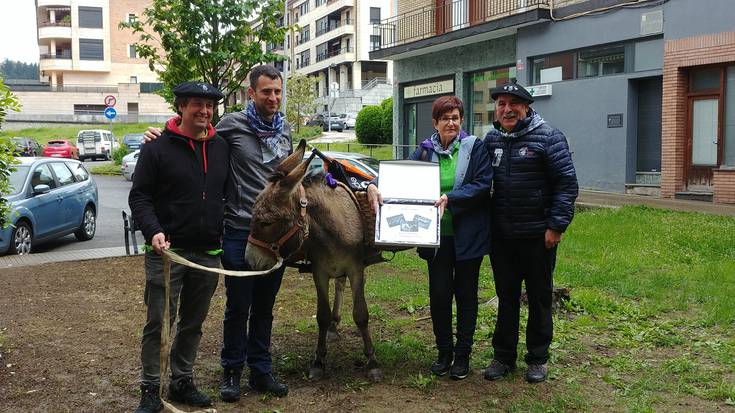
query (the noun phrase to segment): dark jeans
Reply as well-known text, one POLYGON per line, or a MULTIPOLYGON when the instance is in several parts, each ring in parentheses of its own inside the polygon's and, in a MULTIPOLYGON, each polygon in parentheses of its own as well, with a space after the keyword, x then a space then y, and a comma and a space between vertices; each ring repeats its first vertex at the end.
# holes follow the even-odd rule
POLYGON ((519 326, 521 285, 524 279, 529 303, 529 314, 526 332, 527 353, 525 357, 526 364, 542 364, 548 362, 549 350, 553 334, 552 309, 553 275, 556 258, 556 248, 546 249, 543 237, 532 239, 502 239, 494 238, 490 256, 494 277, 496 291, 499 302, 498 315, 492 342, 494 349, 494 358, 504 363, 514 365, 517 357, 519 326))
MULTIPOLYGON (((273 317, 272 312, 276 296, 280 287, 285 266, 267 275, 252 277, 239 277, 225 276, 226 298, 226 306, 223 325, 223 346, 221 352, 221 364, 223 368, 243 368, 246 360, 252 377, 272 373, 272 362, 270 350, 273 317)), ((223 268, 234 270, 251 270, 244 256, 249 232, 226 227, 223 242, 223 268)))
POLYGON ((440 247, 434 257, 427 259, 429 278, 430 308, 437 349, 441 353, 450 353, 454 351, 455 355, 470 355, 472 347, 478 310, 478 285, 479 269, 482 261, 482 257, 467 260, 457 261, 455 255, 454 237, 441 237, 440 247), (452 303, 453 297, 456 301, 457 313, 457 323, 456 346, 453 342, 452 331, 452 303))
MULTIPOLYGON (((171 376, 174 381, 192 375, 193 367, 202 333, 201 326, 207 316, 211 298, 218 284, 217 274, 194 269, 172 262, 171 267, 170 297, 169 304, 171 326, 176 319, 178 302, 178 320, 175 337, 172 342, 170 352, 170 360, 171 376)), ((163 258, 150 251, 145 257, 146 284, 144 298, 147 309, 147 321, 143 330, 141 352, 141 361, 142 365, 141 382, 146 385, 159 385, 160 351, 160 341, 164 307, 163 258)), ((191 261, 209 267, 219 267, 220 258, 202 252, 176 251, 181 255, 191 261)))

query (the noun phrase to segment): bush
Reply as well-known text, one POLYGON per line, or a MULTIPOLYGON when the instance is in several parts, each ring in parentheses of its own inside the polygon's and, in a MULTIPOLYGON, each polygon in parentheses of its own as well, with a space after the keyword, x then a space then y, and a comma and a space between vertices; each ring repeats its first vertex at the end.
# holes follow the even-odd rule
POLYGON ((243 111, 245 108, 246 107, 242 104, 237 103, 229 106, 225 109, 225 113, 230 113, 243 111))
POLYGON ((320 136, 322 135, 322 128, 318 126, 302 126, 298 132, 295 132, 292 128, 292 141, 297 143, 302 139, 308 139, 320 136))
POLYGON ((122 144, 112 151, 112 159, 114 160, 114 164, 117 165, 121 165, 122 161, 122 158, 130 152, 127 146, 123 144, 122 144))
POLYGON ((384 143, 382 129, 381 127, 383 115, 383 111, 380 106, 365 106, 358 114, 356 121, 355 130, 358 141, 363 144, 379 144, 384 143))
POLYGON ((382 113, 381 126, 382 142, 389 144, 393 144, 393 101, 392 97, 384 100, 380 105, 382 113))

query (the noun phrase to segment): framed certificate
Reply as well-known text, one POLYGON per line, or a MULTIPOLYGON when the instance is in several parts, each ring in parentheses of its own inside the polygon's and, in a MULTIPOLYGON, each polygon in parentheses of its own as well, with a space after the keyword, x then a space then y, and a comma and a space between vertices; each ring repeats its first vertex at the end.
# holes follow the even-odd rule
POLYGON ((439 209, 432 204, 439 198, 439 164, 415 161, 381 161, 379 171, 379 188, 383 197, 383 204, 376 215, 375 245, 381 246, 438 247, 440 240, 439 209))

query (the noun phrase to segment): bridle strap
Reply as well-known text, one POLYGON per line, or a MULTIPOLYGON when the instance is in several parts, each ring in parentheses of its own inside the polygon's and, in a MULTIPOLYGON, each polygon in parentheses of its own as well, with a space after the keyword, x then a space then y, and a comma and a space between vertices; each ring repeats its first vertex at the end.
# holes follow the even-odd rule
POLYGON ((304 233, 304 239, 308 234, 308 226, 305 220, 306 214, 306 209, 308 205, 308 201, 305 194, 305 190, 302 184, 299 184, 299 192, 300 198, 299 202, 300 210, 300 216, 296 223, 282 236, 276 241, 272 243, 268 243, 257 239, 250 234, 248 238, 248 242, 267 250, 274 254, 278 258, 282 258, 280 252, 281 247, 295 234, 301 229, 304 233))

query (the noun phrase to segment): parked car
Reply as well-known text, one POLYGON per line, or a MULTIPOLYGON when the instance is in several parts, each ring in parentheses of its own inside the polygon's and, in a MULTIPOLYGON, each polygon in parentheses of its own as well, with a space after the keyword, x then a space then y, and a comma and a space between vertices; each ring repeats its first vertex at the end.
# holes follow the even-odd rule
POLYGON ((0 230, 0 253, 30 254, 38 244, 73 233, 79 242, 93 239, 96 229, 96 216, 98 209, 98 190, 95 182, 80 161, 33 157, 35 158, 16 158, 21 162, 10 175, 11 193, 1 195, 10 205, 9 225, 0 230))
POLYGON ((122 174, 125 179, 129 181, 133 180, 135 169, 140 152, 140 149, 126 155, 122 158, 121 169, 122 174))
MULTIPOLYGON (((345 128, 345 120, 338 115, 333 115, 329 117, 329 122, 331 125, 331 131, 337 131, 342 132, 345 128)), ((325 122, 322 128, 325 131, 329 130, 329 126, 325 122)))
POLYGON ((348 129, 354 129, 355 127, 357 114, 355 113, 350 113, 346 114, 344 119, 345 121, 345 128, 348 129))
MULTIPOLYGON (((379 161, 364 154, 347 152, 337 152, 327 151, 322 153, 326 156, 348 164, 373 178, 378 177, 379 161)), ((324 163, 322 159, 316 156, 310 163, 307 170, 307 174, 315 174, 324 171, 324 163)), ((307 159, 311 155, 311 152, 306 152, 303 159, 307 159)))
POLYGON ((98 159, 111 160, 112 151, 119 146, 113 134, 107 130, 79 130, 77 137, 77 145, 79 152, 79 158, 82 162, 87 159, 98 159))
POLYGON ((78 152, 78 148, 71 143, 70 141, 66 140, 50 140, 44 148, 43 152, 43 156, 48 157, 55 157, 75 159, 79 158, 78 152))
POLYGON ((139 149, 144 142, 144 133, 136 133, 134 134, 128 134, 124 135, 122 142, 128 149, 129 153, 139 149))
POLYGON ((314 126, 323 127, 325 123, 324 120, 324 115, 320 114, 315 114, 317 115, 314 115, 307 121, 305 125, 308 126, 314 126))
POLYGON ((12 137, 10 140, 14 147, 14 152, 15 156, 31 156, 29 157, 41 156, 43 148, 36 140, 32 138, 22 137, 12 137))

